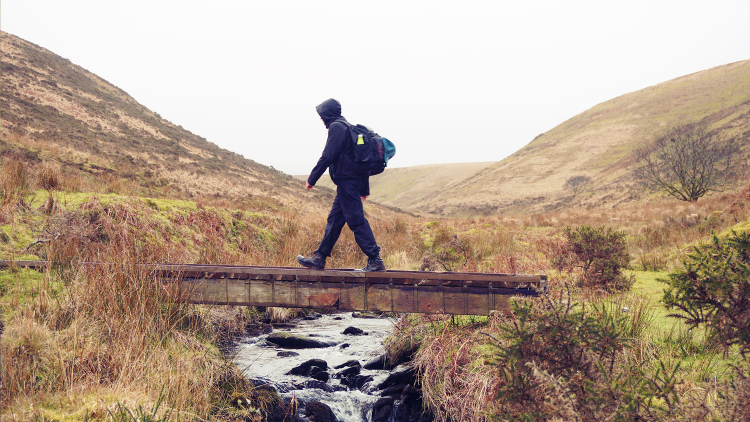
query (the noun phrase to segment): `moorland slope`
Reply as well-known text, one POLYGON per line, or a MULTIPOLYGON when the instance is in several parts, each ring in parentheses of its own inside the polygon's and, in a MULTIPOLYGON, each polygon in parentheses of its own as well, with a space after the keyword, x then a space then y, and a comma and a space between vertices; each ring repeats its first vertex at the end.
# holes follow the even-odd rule
MULTIPOLYGON (((439 192, 475 174, 493 164, 495 162, 476 162, 474 163, 457 163, 425 165, 397 168, 388 168, 382 174, 371 177, 370 182, 371 193, 370 200, 384 205, 409 210, 426 198, 439 192)), ((318 182, 317 185, 335 189, 335 185, 326 173, 318 182)), ((302 180, 306 180, 308 175, 294 176, 302 180)))
POLYGON ((124 180, 136 188, 136 194, 155 197, 165 196, 186 198, 219 197, 234 201, 247 201, 255 197, 272 198, 283 203, 305 204, 323 210, 330 205, 333 193, 325 188, 309 192, 291 176, 220 147, 178 125, 164 119, 157 113, 140 104, 125 92, 102 78, 41 47, 8 33, 0 32, 0 54, 2 87, 0 91, 2 135, 1 145, 21 152, 26 159, 51 162, 65 170, 81 172, 89 178, 124 180))
POLYGON ((634 161, 633 150, 649 141, 666 128, 678 122, 704 120, 721 136, 738 137, 747 148, 750 138, 750 59, 713 68, 685 76, 618 97, 593 107, 540 135, 511 156, 407 206, 408 210, 455 216, 530 213, 555 210, 571 206, 615 206, 636 201, 647 195, 635 182, 631 172, 634 161), (564 187, 569 178, 579 175, 591 177, 592 181, 584 191, 576 194, 564 187))

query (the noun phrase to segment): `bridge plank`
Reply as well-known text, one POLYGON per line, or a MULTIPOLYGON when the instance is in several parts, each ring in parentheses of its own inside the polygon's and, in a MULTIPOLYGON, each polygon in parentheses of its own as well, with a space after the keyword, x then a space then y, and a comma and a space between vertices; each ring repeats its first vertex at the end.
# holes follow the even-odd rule
POLYGON ((340 296, 339 309, 344 310, 358 310, 363 311, 367 309, 367 300, 366 285, 363 283, 347 285, 340 288, 340 296))
POLYGON ((423 313, 444 313, 443 293, 440 286, 420 286, 415 289, 416 295, 416 312, 423 313))
POLYGON ((465 315, 489 315, 490 311, 490 296, 486 294, 487 289, 483 288, 476 288, 468 287, 465 289, 466 299, 466 311, 465 315))
POLYGON ((444 302, 444 312, 446 313, 464 315, 468 313, 467 296, 463 288, 461 287, 443 287, 442 290, 444 302))
POLYGON ((210 300, 213 299, 216 304, 228 304, 227 288, 226 283, 224 279, 208 279, 204 278, 199 280, 202 282, 203 289, 203 293, 206 300, 210 300))
POLYGON ((340 301, 340 289, 339 284, 334 284, 318 282, 313 283, 307 282, 297 282, 297 286, 298 302, 300 306, 314 308, 337 309, 340 301))
POLYGON ((392 297, 391 286, 386 284, 370 284, 367 288, 367 311, 377 311, 390 312, 394 311, 392 297))
POLYGON ((234 305, 242 305, 250 302, 250 290, 248 282, 242 280, 229 278, 225 280, 227 296, 227 303, 234 305))
POLYGON ((418 311, 416 300, 416 293, 417 287, 410 285, 393 285, 392 299, 393 303, 393 312, 401 312, 414 313, 418 311))
POLYGON ((275 273, 270 275, 273 277, 270 279, 277 281, 296 281, 297 279, 296 275, 295 274, 283 273, 275 273))
POLYGON ((249 303, 253 306, 276 306, 274 299, 274 283, 268 280, 248 280, 249 292, 249 303))
POLYGON ((273 301, 276 304, 272 306, 285 307, 301 307, 297 299, 296 282, 292 281, 274 281, 272 285, 273 289, 273 301))

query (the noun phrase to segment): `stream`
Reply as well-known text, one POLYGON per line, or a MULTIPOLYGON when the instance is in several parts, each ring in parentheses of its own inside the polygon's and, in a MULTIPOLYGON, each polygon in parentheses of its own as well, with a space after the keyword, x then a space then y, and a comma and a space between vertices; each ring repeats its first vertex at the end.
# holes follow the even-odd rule
POLYGON ((405 364, 392 370, 368 369, 385 352, 383 344, 386 337, 392 333, 396 318, 355 318, 351 312, 328 315, 318 315, 289 324, 274 324, 272 336, 293 334, 328 343, 329 347, 317 348, 297 348, 281 347, 267 334, 244 338, 236 348, 235 361, 246 376, 256 385, 263 384, 269 385, 284 398, 301 402, 300 420, 320 420, 319 416, 305 419, 305 403, 320 402, 329 407, 338 422, 380 422, 419 421, 425 419, 419 415, 411 415, 417 407, 421 408, 421 395, 409 383, 413 384, 414 374, 405 364), (364 331, 358 335, 342 333, 351 327, 364 331), (310 362, 318 362, 312 364, 326 366, 322 368, 310 367, 310 362))

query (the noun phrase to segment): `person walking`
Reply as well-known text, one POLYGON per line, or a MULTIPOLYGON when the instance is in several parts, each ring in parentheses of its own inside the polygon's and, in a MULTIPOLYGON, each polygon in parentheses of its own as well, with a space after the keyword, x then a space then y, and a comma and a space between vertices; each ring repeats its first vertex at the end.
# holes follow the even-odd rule
POLYGON ((309 257, 300 255, 296 258, 298 263, 306 267, 318 270, 324 269, 326 260, 330 255, 344 225, 348 225, 354 235, 356 243, 368 258, 367 265, 359 271, 386 271, 385 265, 379 255, 380 250, 368 221, 364 215, 363 202, 369 195, 369 174, 358 169, 354 163, 354 146, 350 131, 350 125, 341 114, 341 105, 337 100, 330 98, 316 107, 317 112, 328 130, 328 137, 322 154, 306 182, 306 189, 311 189, 327 169, 332 180, 336 187, 336 196, 328 216, 323 238, 315 252, 309 257))

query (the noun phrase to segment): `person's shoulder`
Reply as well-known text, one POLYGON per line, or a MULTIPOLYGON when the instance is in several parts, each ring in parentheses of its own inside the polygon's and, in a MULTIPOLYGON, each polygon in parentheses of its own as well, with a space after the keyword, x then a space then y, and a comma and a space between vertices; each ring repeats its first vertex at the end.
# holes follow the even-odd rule
POLYGON ((349 124, 345 121, 338 120, 331 123, 328 129, 330 134, 336 136, 345 136, 348 132, 349 128, 349 124))
POLYGON ((329 125, 329 129, 334 128, 334 127, 338 129, 347 129, 351 125, 345 120, 336 120, 329 125))

